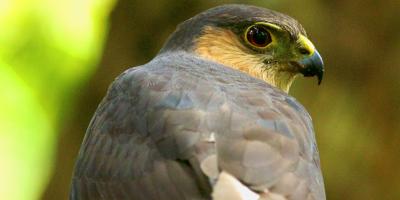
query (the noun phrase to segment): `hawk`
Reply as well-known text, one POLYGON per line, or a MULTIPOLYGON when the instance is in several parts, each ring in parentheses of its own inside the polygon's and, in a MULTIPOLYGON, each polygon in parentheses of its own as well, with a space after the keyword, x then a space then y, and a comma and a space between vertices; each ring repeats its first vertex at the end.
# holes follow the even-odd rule
POLYGON ((128 69, 115 79, 96 111, 89 125, 78 156, 72 180, 70 199, 136 199, 140 200, 183 199, 233 199, 318 200, 325 199, 324 185, 319 163, 319 157, 311 119, 305 108, 287 93, 296 76, 316 76, 321 83, 324 70, 320 55, 308 38, 304 29, 296 20, 286 15, 268 9, 247 5, 234 4, 211 8, 183 22, 169 38, 155 58, 146 64, 128 69))

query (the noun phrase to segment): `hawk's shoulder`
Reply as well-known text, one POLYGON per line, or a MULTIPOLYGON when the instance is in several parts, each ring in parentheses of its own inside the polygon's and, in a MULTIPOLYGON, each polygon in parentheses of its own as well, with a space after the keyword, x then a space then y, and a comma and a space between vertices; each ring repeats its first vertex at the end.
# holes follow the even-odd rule
POLYGON ((216 169, 227 171, 255 191, 261 191, 267 189, 287 195, 298 192, 302 195, 312 194, 317 197, 322 194, 322 177, 315 159, 317 151, 310 117, 303 107, 292 97, 260 80, 238 71, 192 55, 178 53, 157 57, 147 64, 127 70, 114 81, 92 119, 78 157, 73 183, 71 196, 105 196, 118 193, 122 197, 135 197, 139 199, 159 199, 166 196, 176 199, 188 197, 208 198, 210 194, 210 185, 201 166, 204 161, 213 156, 219 158, 216 169))

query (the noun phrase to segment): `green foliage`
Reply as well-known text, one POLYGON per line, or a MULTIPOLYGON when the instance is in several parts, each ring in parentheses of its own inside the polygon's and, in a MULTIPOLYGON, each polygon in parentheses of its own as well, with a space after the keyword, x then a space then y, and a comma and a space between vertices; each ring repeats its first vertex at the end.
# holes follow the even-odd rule
POLYGON ((59 128, 60 120, 66 117, 73 104, 74 96, 93 71, 101 49, 105 27, 105 19, 111 6, 111 1, 96 2, 92 1, 61 1, 39 0, 34 1, 24 0, 2 0, 0 4, 0 106, 0 199, 19 200, 38 199, 47 183, 54 164, 54 155, 56 151, 57 133, 59 128))

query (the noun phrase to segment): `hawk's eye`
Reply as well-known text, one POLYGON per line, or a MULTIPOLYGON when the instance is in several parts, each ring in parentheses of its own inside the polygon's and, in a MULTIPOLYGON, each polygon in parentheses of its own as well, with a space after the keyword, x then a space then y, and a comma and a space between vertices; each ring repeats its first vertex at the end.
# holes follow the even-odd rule
POLYGON ((251 44, 257 47, 265 47, 272 42, 271 36, 269 32, 264 25, 254 25, 247 30, 246 36, 246 40, 251 44))

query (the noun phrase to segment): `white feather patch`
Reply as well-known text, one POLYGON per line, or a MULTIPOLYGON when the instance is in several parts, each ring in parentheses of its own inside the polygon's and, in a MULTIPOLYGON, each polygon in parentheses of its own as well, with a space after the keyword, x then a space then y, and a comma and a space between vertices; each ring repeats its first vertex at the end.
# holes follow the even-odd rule
POLYGON ((257 200, 261 197, 258 194, 252 191, 231 175, 224 171, 220 173, 218 180, 214 186, 212 195, 213 199, 214 200, 257 200))

